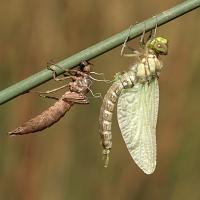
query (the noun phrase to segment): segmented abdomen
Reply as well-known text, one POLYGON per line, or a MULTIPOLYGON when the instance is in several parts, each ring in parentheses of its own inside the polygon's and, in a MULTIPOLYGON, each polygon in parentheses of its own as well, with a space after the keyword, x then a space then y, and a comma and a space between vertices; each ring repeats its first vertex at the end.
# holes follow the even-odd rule
POLYGON ((112 85, 107 92, 103 100, 103 102, 100 111, 99 122, 100 128, 101 144, 103 148, 103 155, 105 158, 105 163, 104 167, 107 167, 108 163, 108 156, 110 152, 110 150, 112 146, 112 135, 111 131, 112 121, 112 117, 115 104, 117 101, 120 94, 123 89, 128 88, 133 86, 134 79, 135 77, 135 73, 129 71, 128 73, 125 73, 119 77, 119 80, 118 80, 112 84, 112 85))
POLYGON ((63 101, 63 98, 67 97, 68 93, 70 93, 71 92, 66 92, 54 105, 50 107, 46 110, 40 114, 26 122, 21 126, 14 130, 9 132, 10 135, 21 135, 25 134, 32 133, 43 130, 44 129, 51 126, 63 117, 67 111, 71 108, 74 103, 75 102, 67 101, 63 101))

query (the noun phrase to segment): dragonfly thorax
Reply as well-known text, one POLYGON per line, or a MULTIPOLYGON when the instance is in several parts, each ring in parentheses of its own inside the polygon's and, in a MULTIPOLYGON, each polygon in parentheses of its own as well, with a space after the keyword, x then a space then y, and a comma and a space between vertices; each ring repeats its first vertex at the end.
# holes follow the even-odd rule
POLYGON ((77 80, 73 82, 69 83, 69 87, 70 91, 76 92, 79 93, 83 93, 83 94, 87 93, 91 85, 91 82, 89 78, 87 77, 81 78, 83 77, 77 77, 77 80))
POLYGON ((157 57, 155 54, 148 54, 148 55, 142 58, 141 61, 134 65, 132 68, 134 68, 136 75, 137 81, 142 83, 143 82, 150 81, 152 78, 160 76, 159 75, 160 71, 162 67, 162 63, 161 62, 157 57))

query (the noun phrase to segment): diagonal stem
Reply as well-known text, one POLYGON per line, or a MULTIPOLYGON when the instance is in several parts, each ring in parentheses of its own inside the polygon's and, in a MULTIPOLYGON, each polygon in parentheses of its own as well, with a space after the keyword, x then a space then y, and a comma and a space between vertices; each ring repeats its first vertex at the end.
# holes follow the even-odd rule
MULTIPOLYGON (((81 60, 89 60, 105 53, 122 44, 127 37, 127 34, 129 34, 129 40, 133 39, 141 35, 144 29, 144 23, 146 28, 146 32, 150 30, 156 26, 160 26, 197 8, 200 7, 200 0, 187 0, 180 4, 144 21, 133 26, 132 30, 127 29, 108 38, 100 42, 65 59, 55 64, 60 66, 64 69, 69 69, 78 65, 81 60)), ((48 81, 53 78, 52 74, 49 70, 45 69, 5 89, 0 92, 0 104, 2 104, 38 86, 48 81)), ((56 73, 58 75, 64 73, 64 70, 57 68, 56 73)))

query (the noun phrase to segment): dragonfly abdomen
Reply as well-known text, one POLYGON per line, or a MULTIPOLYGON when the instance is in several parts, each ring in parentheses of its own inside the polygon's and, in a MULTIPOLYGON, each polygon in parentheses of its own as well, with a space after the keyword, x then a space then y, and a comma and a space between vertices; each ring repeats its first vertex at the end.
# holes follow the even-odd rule
POLYGON ((105 158, 105 165, 103 166, 107 167, 108 163, 108 156, 110 152, 110 150, 112 146, 112 135, 111 131, 112 123, 112 117, 114 108, 119 96, 120 95, 122 90, 126 88, 133 87, 134 83, 134 78, 133 73, 135 72, 131 71, 133 72, 124 73, 124 74, 119 76, 119 79, 115 82, 113 84, 108 91, 104 98, 102 106, 100 110, 100 114, 99 119, 100 128, 101 144, 103 148, 103 154, 105 158))
POLYGON ((66 95, 70 92, 66 92, 55 104, 44 111, 40 114, 26 122, 19 127, 13 131, 9 132, 10 135, 20 135, 32 133, 43 130, 44 129, 51 126, 62 118, 65 114, 72 106, 75 103, 73 102, 67 101, 69 102, 63 101, 63 97, 68 96, 66 95))

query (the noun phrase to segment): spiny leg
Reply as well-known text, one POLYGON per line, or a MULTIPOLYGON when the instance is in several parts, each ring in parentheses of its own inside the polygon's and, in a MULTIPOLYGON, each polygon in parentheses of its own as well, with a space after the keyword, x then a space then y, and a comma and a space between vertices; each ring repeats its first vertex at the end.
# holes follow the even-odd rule
POLYGON ((104 74, 102 73, 90 72, 90 74, 94 74, 100 76, 104 77, 102 78, 104 79, 97 79, 93 77, 90 75, 88 75, 89 78, 95 81, 100 82, 110 83, 113 81, 105 79, 104 74))
POLYGON ((57 101, 60 99, 58 98, 53 96, 43 95, 44 93, 45 95, 45 92, 35 91, 29 91, 29 93, 34 93, 39 94, 39 97, 52 99, 57 101))
POLYGON ((155 16, 156 20, 156 24, 154 30, 153 38, 155 38, 157 31, 158 25, 157 20, 157 16, 155 16))
POLYGON ((126 57, 138 57, 138 59, 141 54, 140 52, 131 47, 127 45, 127 43, 129 39, 130 33, 132 26, 132 24, 129 28, 129 30, 128 35, 123 44, 121 50, 120 55, 126 57), (127 49, 131 51, 133 52, 131 53, 125 53, 125 49, 127 49))
POLYGON ((88 104, 89 102, 86 96, 85 95, 74 92, 70 92, 72 93, 68 93, 61 99, 64 101, 68 102, 72 102, 80 104, 88 104))
POLYGON ((146 42, 144 41, 146 30, 146 24, 144 21, 144 27, 143 32, 141 36, 140 40, 139 44, 140 42, 140 46, 143 50, 144 49, 146 42))
POLYGON ((51 96, 43 95, 40 94, 39 96, 43 98, 47 98, 52 99, 58 101, 59 99, 59 98, 51 96))
POLYGON ((144 29, 140 39, 140 47, 144 49, 144 47, 145 47, 147 42, 153 38, 155 38, 156 33, 157 29, 157 17, 156 20, 156 27, 155 25, 154 34, 153 32, 153 28, 152 28, 148 37, 146 41, 145 40, 146 27, 146 23, 144 21, 144 29))
POLYGON ((74 79, 75 76, 70 74, 71 75, 66 74, 62 74, 65 76, 61 78, 58 78, 55 70, 55 65, 50 65, 52 66, 47 66, 47 69, 52 71, 53 75, 53 79, 56 81, 61 81, 69 79, 74 79))
POLYGON ((62 89, 69 86, 67 85, 69 84, 66 84, 62 86, 54 89, 42 92, 40 91, 28 91, 31 92, 36 93, 41 95, 44 94, 49 94, 57 91, 62 89))
POLYGON ((90 88, 89 86, 88 89, 92 96, 92 98, 102 98, 102 97, 101 93, 93 93, 93 92, 90 88))
POLYGON ((125 48, 129 48, 127 44, 128 38, 129 40, 130 33, 132 26, 131 24, 129 28, 128 34, 123 44, 122 45, 121 51, 120 54, 122 57, 124 54, 125 48))
POLYGON ((130 33, 131 30, 133 26, 134 25, 130 25, 128 34, 123 44, 122 45, 121 51, 120 54, 121 56, 132 57, 133 57, 133 53, 130 54, 126 53, 125 54, 125 49, 127 49, 133 52, 136 52, 134 51, 138 52, 133 48, 127 45, 128 39, 129 41, 130 33))
POLYGON ((150 40, 154 39, 156 36, 158 26, 157 22, 157 18, 155 15, 156 20, 156 24, 154 28, 152 28, 149 35, 147 39, 147 42, 150 40))
POLYGON ((54 63, 56 62, 50 61, 47 63, 47 69, 51 70, 52 71, 56 74, 56 67, 64 71, 65 72, 69 73, 68 74, 64 74, 62 75, 69 76, 71 75, 72 76, 80 70, 69 69, 65 69, 61 66, 54 63))

